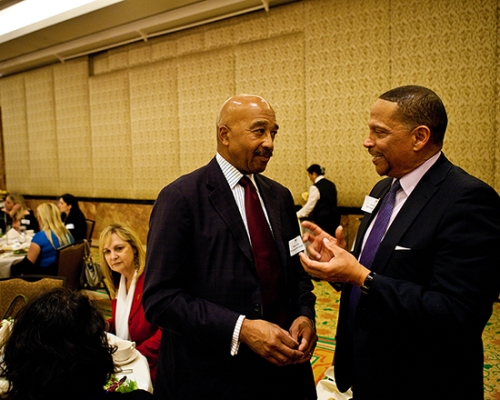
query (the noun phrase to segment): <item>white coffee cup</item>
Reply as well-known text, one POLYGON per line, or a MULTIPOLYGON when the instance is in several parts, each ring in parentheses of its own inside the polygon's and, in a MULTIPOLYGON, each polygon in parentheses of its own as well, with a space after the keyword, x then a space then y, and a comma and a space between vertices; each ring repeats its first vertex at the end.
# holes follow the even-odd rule
POLYGON ((135 342, 127 341, 123 340, 123 341, 120 340, 113 344, 117 349, 116 350, 114 354, 113 352, 113 359, 117 362, 123 362, 131 358, 135 350, 135 342))

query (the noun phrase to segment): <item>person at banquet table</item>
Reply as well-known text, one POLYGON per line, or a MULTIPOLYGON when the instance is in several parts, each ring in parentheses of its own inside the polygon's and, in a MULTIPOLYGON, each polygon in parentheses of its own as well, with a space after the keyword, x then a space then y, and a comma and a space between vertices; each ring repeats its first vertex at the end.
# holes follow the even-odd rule
POLYGON ((79 207, 78 201, 73 195, 69 194, 63 194, 59 199, 57 205, 61 214, 61 218, 64 224, 69 231, 72 235, 75 241, 80 241, 87 238, 86 235, 87 226, 86 225, 86 220, 85 216, 79 207))
POLYGON ((105 392, 104 387, 115 372, 113 357, 114 348, 109 345, 105 330, 105 321, 100 311, 84 293, 64 288, 58 288, 47 292, 32 300, 18 313, 10 335, 5 345, 3 359, 4 364, 0 376, 8 381, 10 385, 5 395, 7 400, 60 400, 64 399, 79 400, 146 400, 155 398, 151 393, 139 389, 129 393, 105 392))
POLYGON ((308 177, 314 183, 310 187, 307 200, 303 207, 297 213, 297 218, 301 219, 309 217, 324 230, 333 233, 340 224, 340 214, 337 207, 337 192, 335 184, 331 181, 325 178, 325 173, 324 168, 317 164, 313 164, 307 168, 308 177))
POLYGON ((37 217, 41 230, 34 235, 29 246, 27 255, 23 261, 17 264, 12 265, 11 270, 11 275, 14 276, 30 274, 57 275, 57 265, 56 263, 57 249, 74 242, 73 238, 62 222, 58 208, 53 203, 42 203, 37 208, 37 217))
POLYGON ((105 283, 111 299, 112 315, 109 321, 109 331, 122 339, 134 341, 139 352, 147 358, 150 369, 153 385, 155 380, 158 356, 162 333, 160 329, 146 321, 142 301, 142 295, 144 282, 145 250, 136 232, 126 225, 118 223, 114 223, 105 228, 101 233, 99 241, 99 252, 102 258, 101 267, 105 283))
POLYGON ((335 232, 326 232, 311 222, 303 222, 304 227, 310 231, 304 234, 303 241, 309 241, 308 254, 300 253, 302 263, 308 274, 327 281, 342 283, 334 360, 335 381, 341 393, 352 387, 354 400, 375 399, 393 400, 484 399, 484 357, 482 334, 500 294, 500 272, 497 247, 500 242, 500 197, 493 188, 450 162, 442 151, 448 119, 444 104, 435 92, 422 86, 411 85, 394 88, 381 95, 372 106, 368 123, 369 132, 363 143, 378 174, 388 176, 376 184, 363 204, 364 217, 359 228, 352 254, 346 250, 341 227, 335 232))
POLYGON ((32 230, 36 232, 39 230, 39 225, 33 211, 27 207, 23 196, 18 193, 10 193, 5 197, 4 206, 1 210, 3 215, 3 219, 0 227, 5 234, 11 227, 18 231, 25 230, 32 230))
POLYGON ((293 199, 289 190, 277 182, 262 175, 273 154, 278 127, 274 110, 266 100, 257 95, 241 94, 229 98, 221 107, 216 124, 216 154, 208 164, 172 182, 161 191, 153 207, 147 244, 147 261, 144 294, 145 317, 163 329, 155 392, 159 398, 237 400, 264 399, 310 400, 318 398, 310 361, 316 342, 313 283, 301 267, 297 253, 303 247, 293 199))

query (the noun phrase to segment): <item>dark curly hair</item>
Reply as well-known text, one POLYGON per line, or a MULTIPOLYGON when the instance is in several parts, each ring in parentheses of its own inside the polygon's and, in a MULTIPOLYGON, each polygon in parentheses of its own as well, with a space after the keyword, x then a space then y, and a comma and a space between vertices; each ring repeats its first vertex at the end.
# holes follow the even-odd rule
POLYGON ((58 288, 50 291, 32 300, 19 312, 13 325, 13 329, 4 349, 4 366, 1 375, 11 383, 6 398, 14 400, 83 399, 94 396, 103 391, 103 387, 114 372, 114 363, 112 357, 114 349, 108 343, 105 331, 105 322, 102 315, 85 294, 62 288, 58 288))

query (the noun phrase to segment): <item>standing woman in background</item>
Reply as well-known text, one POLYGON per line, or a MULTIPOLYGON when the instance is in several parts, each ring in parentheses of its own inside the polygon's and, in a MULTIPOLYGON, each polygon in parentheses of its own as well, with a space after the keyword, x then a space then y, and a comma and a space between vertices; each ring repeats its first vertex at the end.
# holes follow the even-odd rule
POLYGON ((39 225, 33 211, 27 207, 23 196, 18 193, 9 193, 5 199, 4 206, 1 210, 3 213, 3 223, 1 227, 5 233, 11 228, 21 231, 21 226, 26 230, 34 230, 35 232, 39 230, 39 225))
POLYGON ((42 203, 37 208, 37 215, 41 230, 35 234, 31 241, 27 256, 22 262, 12 265, 11 270, 11 276, 17 276, 23 274, 57 275, 57 265, 56 263, 57 249, 74 242, 73 238, 68 230, 66 229, 61 220, 58 208, 53 203, 42 203))
POLYGON ((340 214, 337 207, 337 192, 335 184, 324 177, 325 170, 319 164, 312 164, 307 170, 309 178, 313 183, 310 188, 308 198, 306 203, 297 213, 297 218, 303 218, 310 217, 315 223, 328 232, 335 232, 336 228, 340 225, 340 214))
POLYGON ((75 241, 80 241, 87 238, 86 235, 86 219, 83 213, 80 209, 77 199, 71 194, 63 194, 59 199, 57 205, 61 214, 61 218, 66 227, 70 232, 72 234, 75 241))
POLYGON ((99 241, 99 252, 101 256, 101 267, 104 278, 104 282, 111 298, 112 316, 109 320, 109 332, 116 334, 119 338, 136 342, 136 349, 147 358, 150 369, 152 382, 155 383, 156 369, 161 338, 161 330, 146 321, 142 302, 142 296, 144 280, 145 258, 145 250, 136 232, 126 225, 116 223, 108 226, 101 233, 99 241))

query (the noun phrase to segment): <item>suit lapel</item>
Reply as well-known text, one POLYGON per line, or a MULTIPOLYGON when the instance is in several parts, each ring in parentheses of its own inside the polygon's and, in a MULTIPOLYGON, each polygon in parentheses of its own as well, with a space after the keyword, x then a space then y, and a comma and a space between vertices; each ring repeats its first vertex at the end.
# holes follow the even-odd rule
POLYGON ((240 212, 237 206, 232 192, 215 158, 207 165, 207 186, 209 193, 209 201, 220 216, 229 228, 241 250, 250 261, 253 261, 252 251, 247 232, 244 225, 240 212))
POLYGON ((451 168, 451 163, 442 155, 435 164, 422 178, 406 201, 391 225, 380 245, 372 265, 372 269, 378 272, 383 272, 384 268, 387 264, 396 246, 425 206, 437 190, 451 168))

